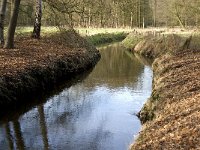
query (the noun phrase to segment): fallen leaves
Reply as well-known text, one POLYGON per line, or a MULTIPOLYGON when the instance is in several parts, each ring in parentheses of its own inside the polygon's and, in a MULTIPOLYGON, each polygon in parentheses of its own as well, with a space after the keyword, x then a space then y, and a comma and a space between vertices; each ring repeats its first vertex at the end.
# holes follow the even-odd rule
POLYGON ((16 41, 16 49, 0 49, 0 107, 2 108, 6 105, 16 102, 18 102, 24 98, 25 99, 33 95, 40 94, 51 89, 57 84, 64 80, 69 79, 74 75, 84 71, 94 66, 100 57, 99 51, 93 46, 88 43, 88 42, 73 31, 67 31, 64 33, 58 34, 43 38, 39 40, 33 39, 29 37, 19 37, 16 41))
POLYGON ((200 149, 200 84, 200 50, 196 49, 184 49, 186 50, 179 51, 173 55, 169 56, 164 55, 158 58, 154 63, 154 70, 155 74, 154 79, 154 90, 159 92, 159 100, 156 104, 156 117, 151 121, 146 123, 143 129, 140 134, 139 139, 133 146, 132 149, 137 149, 135 150, 143 149, 147 150, 151 149, 155 150, 160 149, 173 149, 200 149))
POLYGON ((68 32, 67 35, 56 35, 49 37, 45 37, 39 40, 33 39, 29 37, 19 37, 16 41, 16 49, 9 49, 11 50, 4 49, 0 49, 0 76, 11 74, 15 75, 16 74, 20 71, 20 72, 30 67, 35 66, 44 66, 44 65, 48 66, 50 62, 55 61, 53 60, 59 59, 66 56, 66 55, 71 56, 84 56, 87 51, 85 49, 87 44, 84 43, 81 38, 79 38, 77 34, 68 32), (67 40, 61 37, 63 36, 67 37, 67 40))

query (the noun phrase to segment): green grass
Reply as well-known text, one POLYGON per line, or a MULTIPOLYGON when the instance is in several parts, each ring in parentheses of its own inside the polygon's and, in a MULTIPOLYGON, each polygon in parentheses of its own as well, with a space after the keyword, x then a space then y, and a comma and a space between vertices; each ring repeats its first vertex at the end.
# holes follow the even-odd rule
MULTIPOLYGON (((43 36, 47 36, 53 34, 54 34, 59 31, 59 29, 55 27, 41 27, 41 35, 43 36)), ((33 31, 33 27, 17 27, 16 30, 16 35, 31 35, 32 31, 33 31)))
MULTIPOLYGON (((89 42, 95 45, 95 46, 108 43, 120 41, 124 40, 129 32, 131 32, 131 29, 125 29, 107 28, 77 28, 75 29, 81 36, 86 37, 86 38, 89 42)), ((59 29, 56 27, 41 27, 41 36, 49 36, 55 34, 59 32, 59 29)), ((32 31, 33 31, 33 27, 17 27, 16 31, 16 35, 19 36, 27 36, 31 35, 32 31)))
POLYGON ((130 34, 123 40, 122 44, 123 44, 125 48, 129 49, 133 49, 136 45, 137 44, 142 40, 145 38, 142 36, 136 35, 132 33, 130 34))
MULTIPOLYGON (((122 33, 120 32, 128 33, 132 31, 131 29, 126 29, 118 28, 120 29, 114 28, 75 28, 75 29, 80 35, 85 36, 89 36, 98 34, 107 33, 122 33)), ((53 34, 59 32, 59 29, 56 27, 46 27, 42 26, 41 29, 41 35, 44 36, 48 36, 48 34, 53 34)), ((28 35, 32 33, 33 29, 33 27, 17 27, 16 32, 16 34, 21 35, 28 35)))
POLYGON ((113 33, 119 33, 123 32, 125 33, 129 33, 133 30, 131 29, 125 28, 127 29, 119 28, 76 28, 75 30, 79 33, 84 36, 89 36, 99 34, 106 33, 104 34, 113 33))
POLYGON ((99 45, 109 43, 121 41, 126 38, 127 34, 128 33, 121 32, 119 33, 101 33, 93 35, 87 37, 87 40, 91 43, 96 46, 99 45))
MULTIPOLYGON (((74 29, 82 35, 85 36, 89 36, 102 33, 117 33, 121 32, 128 33, 132 32, 134 29, 126 28, 76 28, 74 29)), ((182 36, 194 33, 197 34, 199 34, 199 32, 197 31, 194 32, 193 29, 191 32, 190 30, 178 31, 181 29, 176 29, 158 28, 147 28, 143 29, 135 28, 136 32, 137 31, 142 34, 143 33, 151 31, 158 31, 162 30, 164 32, 161 34, 181 34, 182 36), (174 31, 171 31, 172 30, 174 31)), ((42 26, 41 34, 44 35, 55 33, 59 31, 59 30, 56 26, 52 26, 48 27, 42 26)), ((31 34, 33 27, 29 27, 25 26, 27 27, 17 27, 16 32, 19 34, 31 34)))

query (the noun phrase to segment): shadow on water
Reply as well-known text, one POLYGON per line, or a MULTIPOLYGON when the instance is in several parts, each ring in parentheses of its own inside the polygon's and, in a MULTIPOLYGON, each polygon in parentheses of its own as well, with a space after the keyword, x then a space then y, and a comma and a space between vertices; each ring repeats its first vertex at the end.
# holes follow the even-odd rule
POLYGON ((18 102, 20 103, 18 103, 13 106, 12 105, 8 107, 2 108, 0 110, 0 123, 7 122, 14 119, 19 117, 26 112, 34 108, 35 106, 45 104, 48 99, 49 98, 60 93, 61 92, 66 88, 68 88, 80 82, 86 78, 92 72, 93 68, 79 75, 74 76, 74 77, 69 80, 64 81, 63 83, 58 86, 54 87, 54 89, 53 90, 46 93, 41 94, 43 95, 39 95, 36 97, 31 98, 29 99, 25 99, 18 102))
POLYGON ((37 108, 38 112, 39 120, 40 125, 39 123, 43 144, 43 148, 41 148, 47 150, 49 149, 48 138, 47 127, 45 119, 44 106, 48 99, 54 95, 56 95, 63 91, 63 89, 68 88, 74 85, 83 80, 92 72, 93 68, 80 75, 77 75, 71 79, 66 81, 66 82, 56 87, 55 87, 54 91, 50 91, 49 93, 46 93, 35 98, 29 100, 25 100, 21 101, 24 103, 19 103, 17 106, 3 109, 0 110, 0 128, 3 128, 5 136, 4 137, 6 141, 7 145, 7 146, 0 144, 0 147, 4 149, 10 149, 10 150, 15 149, 24 150, 22 149, 27 149, 29 147, 26 147, 24 141, 23 134, 21 130, 20 120, 20 116, 21 116, 32 109, 33 109, 37 108))
POLYGON ((53 92, 51 97, 45 98, 41 101, 37 101, 30 104, 28 103, 23 107, 5 114, 1 117, 0 130, 0 147, 3 149, 50 149, 97 150, 120 150, 127 149, 129 145, 133 142, 134 138, 139 132, 141 125, 139 120, 134 114, 138 112, 146 100, 150 96, 151 90, 152 72, 149 66, 145 66, 133 55, 128 53, 118 44, 112 44, 112 45, 99 48, 102 56, 100 61, 91 73, 77 78, 65 85, 65 89, 59 88, 58 92, 53 92))

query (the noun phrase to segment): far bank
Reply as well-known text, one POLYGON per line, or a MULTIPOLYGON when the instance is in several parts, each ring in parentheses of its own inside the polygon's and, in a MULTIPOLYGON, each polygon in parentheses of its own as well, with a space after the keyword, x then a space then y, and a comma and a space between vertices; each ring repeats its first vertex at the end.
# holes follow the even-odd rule
POLYGON ((197 149, 200 145, 198 138, 200 134, 198 126, 200 118, 199 112, 200 86, 200 57, 199 36, 191 36, 165 35, 163 36, 152 36, 143 38, 134 44, 131 50, 142 55, 153 59, 154 61, 152 66, 154 74, 153 81, 153 88, 151 96, 142 109, 138 114, 141 120, 144 124, 142 129, 136 142, 132 145, 131 149, 192 149, 190 148, 197 149))

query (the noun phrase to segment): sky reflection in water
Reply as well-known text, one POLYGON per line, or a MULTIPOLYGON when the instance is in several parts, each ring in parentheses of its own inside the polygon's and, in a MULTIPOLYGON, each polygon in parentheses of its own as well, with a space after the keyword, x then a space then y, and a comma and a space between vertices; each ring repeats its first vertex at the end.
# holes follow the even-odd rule
POLYGON ((134 114, 140 110, 146 99, 150 96, 151 92, 152 73, 151 68, 142 64, 135 56, 125 52, 119 44, 115 44, 113 45, 100 48, 102 56, 102 58, 90 75, 84 80, 69 88, 64 89, 61 93, 50 98, 48 100, 44 105, 39 105, 12 121, 0 125, 0 149, 16 148, 35 149, 58 149, 81 150, 125 150, 133 141, 135 135, 139 132, 141 125, 139 120, 134 114))

